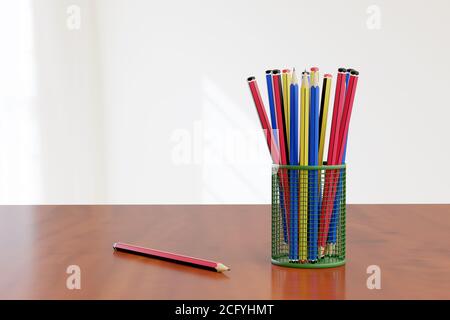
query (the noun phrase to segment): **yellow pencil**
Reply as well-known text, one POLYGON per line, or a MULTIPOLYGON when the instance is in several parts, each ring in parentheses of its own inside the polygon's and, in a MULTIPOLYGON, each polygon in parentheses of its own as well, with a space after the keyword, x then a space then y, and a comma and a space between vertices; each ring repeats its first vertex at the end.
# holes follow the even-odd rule
MULTIPOLYGON (((300 132, 301 136, 300 139, 301 143, 300 150, 300 164, 304 166, 308 165, 308 148, 309 126, 310 91, 310 85, 308 79, 308 75, 306 71, 302 73, 301 96, 301 127, 300 132)), ((308 173, 306 170, 302 170, 300 176, 300 193, 299 197, 300 201, 299 234, 299 258, 302 262, 307 260, 307 242, 308 210, 308 173)))
POLYGON ((286 122, 287 145, 289 148, 290 144, 290 97, 291 71, 288 69, 284 69, 282 72, 283 95, 283 102, 285 114, 286 122))
MULTIPOLYGON (((332 83, 332 74, 325 74, 324 76, 321 101, 320 115, 319 119, 320 123, 319 132, 320 130, 319 137, 319 147, 318 164, 323 166, 323 161, 325 141, 327 121, 328 110, 329 104, 331 87, 332 83)), ((319 181, 320 183, 320 178, 319 181)))

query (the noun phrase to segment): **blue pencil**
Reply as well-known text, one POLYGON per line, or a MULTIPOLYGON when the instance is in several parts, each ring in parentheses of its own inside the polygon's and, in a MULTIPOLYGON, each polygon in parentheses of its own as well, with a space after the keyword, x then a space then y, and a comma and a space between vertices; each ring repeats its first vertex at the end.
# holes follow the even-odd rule
MULTIPOLYGON (((271 124, 272 130, 276 145, 279 146, 278 135, 276 115, 274 97, 273 91, 272 74, 272 70, 266 70, 266 78, 268 97, 270 110, 271 124)), ((283 190, 280 186, 279 192, 280 196, 280 205, 282 213, 283 231, 284 242, 288 243, 288 234, 286 218, 286 209, 284 203, 284 197, 283 190)))
MULTIPOLYGON (((343 188, 343 184, 342 171, 339 176, 338 184, 335 198, 334 200, 332 213, 329 230, 327 242, 328 242, 328 246, 327 251, 330 256, 334 253, 337 240, 337 236, 338 224, 340 209, 340 200, 342 196, 343 188)), ((347 69, 345 82, 346 84, 346 91, 347 89, 350 77, 350 73, 352 69, 347 69)), ((343 157, 342 164, 345 164, 347 146, 348 134, 345 143, 344 152, 343 157)))
MULTIPOLYGON (((318 257, 318 240, 319 218, 319 197, 318 170, 309 170, 309 190, 308 239, 308 261, 316 261, 318 257)), ((319 100, 320 93, 318 68, 311 68, 311 83, 309 123, 309 145, 308 162, 310 166, 318 166, 319 133, 319 100)))
MULTIPOLYGON (((298 170, 290 170, 290 209, 291 211, 289 225, 290 232, 289 245, 289 260, 294 261, 298 261, 299 257, 298 244, 298 239, 299 231, 298 226, 299 222, 298 215, 299 192, 298 187, 298 170)), ((298 90, 298 81, 294 67, 292 74, 290 89, 290 160, 289 158, 290 165, 298 165, 299 163, 298 135, 299 131, 298 122, 298 105, 299 101, 298 90)))
POLYGON ((264 73, 266 73, 266 78, 267 88, 269 103, 270 110, 271 124, 276 144, 278 146, 277 124, 276 117, 275 105, 273 92, 272 75, 272 70, 268 70, 264 73))

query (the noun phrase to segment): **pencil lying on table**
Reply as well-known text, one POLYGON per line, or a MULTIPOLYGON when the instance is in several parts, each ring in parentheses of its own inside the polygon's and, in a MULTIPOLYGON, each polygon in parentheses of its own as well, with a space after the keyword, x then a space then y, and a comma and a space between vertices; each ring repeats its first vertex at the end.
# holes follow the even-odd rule
POLYGON ((204 269, 219 272, 228 271, 231 269, 221 263, 187 256, 174 253, 167 252, 154 249, 141 247, 129 244, 121 243, 114 243, 113 246, 114 250, 129 253, 158 259, 162 260, 191 266, 204 269))

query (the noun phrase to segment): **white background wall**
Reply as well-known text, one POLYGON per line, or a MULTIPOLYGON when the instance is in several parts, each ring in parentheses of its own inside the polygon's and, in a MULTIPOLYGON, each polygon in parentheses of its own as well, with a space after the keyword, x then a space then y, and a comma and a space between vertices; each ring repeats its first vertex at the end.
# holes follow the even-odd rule
POLYGON ((270 203, 270 161, 245 79, 250 75, 256 75, 261 89, 265 89, 264 70, 270 68, 319 66, 322 72, 336 73, 338 67, 347 65, 361 71, 352 119, 347 157, 348 169, 348 203, 448 203, 450 199, 450 173, 445 167, 450 160, 449 131, 450 107, 447 95, 450 82, 449 1, 382 1, 350 0, 321 2, 241 0, 216 1, 72 0, 7 1, 0 0, 0 204, 143 203, 270 203), (381 11, 380 29, 371 29, 374 6, 381 11), (80 29, 74 28, 74 13, 72 5, 80 9, 80 29))

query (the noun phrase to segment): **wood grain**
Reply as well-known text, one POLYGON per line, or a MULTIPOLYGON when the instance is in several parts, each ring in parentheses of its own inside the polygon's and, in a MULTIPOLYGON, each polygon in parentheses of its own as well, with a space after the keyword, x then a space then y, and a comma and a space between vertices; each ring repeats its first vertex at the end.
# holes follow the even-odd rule
POLYGON ((0 257, 0 299, 450 299, 450 205, 349 205, 347 216, 347 263, 345 267, 321 270, 303 270, 278 267, 270 264, 270 205, 206 206, 80 206, 0 206, 0 240, 3 245, 0 257), (231 267, 232 271, 221 274, 113 251, 112 245, 116 240, 219 261, 231 267), (81 268, 81 290, 67 290, 66 285, 66 267, 78 264, 81 268), (381 290, 369 290, 366 286, 367 275, 366 270, 369 265, 379 265, 382 272, 381 290))

